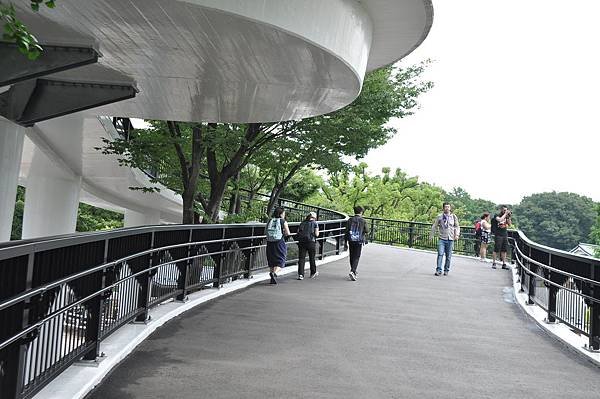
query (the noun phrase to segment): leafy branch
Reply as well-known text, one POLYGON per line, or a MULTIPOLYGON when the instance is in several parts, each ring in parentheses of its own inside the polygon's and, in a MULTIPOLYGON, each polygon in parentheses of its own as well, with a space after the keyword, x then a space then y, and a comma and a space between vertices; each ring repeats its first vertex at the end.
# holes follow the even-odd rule
MULTIPOLYGON (((3 40, 15 43, 21 53, 31 60, 35 60, 40 56, 43 49, 34 35, 30 33, 28 29, 16 16, 16 11, 12 3, 5 3, 0 1, 0 18, 4 23, 4 31, 2 37, 3 40)), ((41 4, 49 8, 55 8, 55 0, 30 0, 30 6, 33 11, 38 12, 41 4)))

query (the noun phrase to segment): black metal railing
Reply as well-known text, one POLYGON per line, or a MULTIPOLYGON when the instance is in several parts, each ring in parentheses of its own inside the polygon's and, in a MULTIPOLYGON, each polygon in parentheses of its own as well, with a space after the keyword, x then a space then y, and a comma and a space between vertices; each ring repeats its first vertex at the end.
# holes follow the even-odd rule
MULTIPOLYGON (((548 312, 547 322, 559 321, 567 325, 577 333, 585 335, 588 339, 588 348, 595 350, 600 350, 600 259, 581 256, 548 247, 532 242, 521 231, 513 230, 508 232, 510 244, 508 256, 517 266, 521 291, 527 293, 529 303, 538 305, 548 312)), ((366 218, 370 228, 369 239, 373 242, 430 250, 437 250, 438 238, 431 235, 431 224, 372 218, 366 218)), ((454 252, 462 254, 476 256, 476 241, 474 227, 461 227, 461 238, 454 243, 454 252)), ((488 255, 493 252, 493 239, 488 246, 488 255)))
POLYGON ((600 350, 600 259, 577 255, 538 244, 528 239, 521 231, 511 233, 511 239, 514 249, 514 258, 519 272, 520 291, 526 293, 528 304, 536 304, 547 312, 546 322, 553 323, 559 321, 570 327, 574 331, 587 337, 588 341, 587 347, 592 350, 600 350))
MULTIPOLYGON (((227 225, 180 225, 144 227, 32 240, 0 249, 0 390, 3 398, 29 398, 75 361, 96 359, 101 341, 127 322, 147 320, 149 309, 167 300, 184 300, 189 293, 210 286, 218 287, 234 279, 248 278, 256 271, 267 267, 264 223, 227 225)), ((333 218, 318 222, 323 233, 318 240, 318 255, 320 259, 341 252, 346 216, 340 213, 289 202, 300 212, 315 211, 333 218)), ((288 264, 296 264, 298 251, 296 242, 291 239, 288 243, 288 264)), ((295 234, 299 223, 290 223, 290 231, 295 234)))
MULTIPOLYGON (((366 218, 370 230, 369 237, 369 241, 390 245, 407 246, 405 247, 430 250, 437 250, 438 240, 437 235, 431 236, 431 230, 432 224, 430 223, 404 221, 375 218, 366 218)), ((461 227, 460 239, 455 242, 453 251, 456 253, 473 256, 478 256, 478 251, 477 240, 474 227, 461 227)), ((488 244, 488 256, 493 252, 493 241, 488 244)), ((508 255, 510 259, 510 252, 508 255)))

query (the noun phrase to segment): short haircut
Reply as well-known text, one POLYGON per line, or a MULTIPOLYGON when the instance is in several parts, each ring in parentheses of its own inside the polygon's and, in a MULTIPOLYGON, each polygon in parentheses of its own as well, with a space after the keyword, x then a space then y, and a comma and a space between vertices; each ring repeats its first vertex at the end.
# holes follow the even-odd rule
POLYGON ((364 212, 364 208, 360 206, 358 206, 358 205, 354 207, 354 213, 357 214, 362 214, 364 212))
POLYGON ((446 205, 452 206, 451 205, 449 202, 444 202, 443 205, 444 208, 446 205))
POLYGON ((487 218, 490 214, 489 212, 484 212, 481 218, 483 219, 487 218))

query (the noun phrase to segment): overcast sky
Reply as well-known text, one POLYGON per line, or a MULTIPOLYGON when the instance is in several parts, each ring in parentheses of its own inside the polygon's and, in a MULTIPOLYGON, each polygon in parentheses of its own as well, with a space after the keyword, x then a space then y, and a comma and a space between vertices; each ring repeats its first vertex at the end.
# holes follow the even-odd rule
POLYGON ((600 28, 600 0, 511 0, 501 1, 463 0, 434 0, 434 22, 431 32, 423 44, 401 63, 415 63, 428 57, 435 60, 425 77, 435 82, 435 87, 421 98, 421 108, 412 116, 392 123, 398 128, 398 135, 384 146, 369 153, 365 160, 375 173, 384 166, 399 167, 410 174, 448 190, 460 185, 474 197, 487 199, 500 203, 516 203, 529 194, 547 191, 571 191, 600 201, 600 137, 598 125, 600 114, 600 55, 599 50, 600 28))

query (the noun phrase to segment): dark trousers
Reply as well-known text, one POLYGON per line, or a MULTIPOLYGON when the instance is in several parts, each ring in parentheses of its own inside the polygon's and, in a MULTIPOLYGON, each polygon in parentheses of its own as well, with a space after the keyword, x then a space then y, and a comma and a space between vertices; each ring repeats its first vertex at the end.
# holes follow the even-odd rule
POLYGON ((316 262, 315 258, 316 254, 316 242, 299 242, 298 245, 299 252, 298 267, 298 275, 304 275, 305 259, 307 252, 309 256, 310 270, 311 276, 315 274, 317 270, 316 269, 316 262))
POLYGON ((354 242, 350 241, 349 244, 349 255, 351 271, 355 273, 357 269, 359 261, 361 254, 363 244, 360 242, 354 242))

